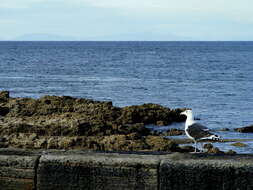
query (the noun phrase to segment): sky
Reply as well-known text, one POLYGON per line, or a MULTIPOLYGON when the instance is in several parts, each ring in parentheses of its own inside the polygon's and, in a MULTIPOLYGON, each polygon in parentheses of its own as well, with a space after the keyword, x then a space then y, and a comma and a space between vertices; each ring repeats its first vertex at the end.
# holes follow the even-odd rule
POLYGON ((120 40, 135 40, 144 41, 142 40, 177 41, 184 40, 191 41, 202 40, 200 41, 243 40, 253 40, 253 0, 0 0, 0 40, 120 40))

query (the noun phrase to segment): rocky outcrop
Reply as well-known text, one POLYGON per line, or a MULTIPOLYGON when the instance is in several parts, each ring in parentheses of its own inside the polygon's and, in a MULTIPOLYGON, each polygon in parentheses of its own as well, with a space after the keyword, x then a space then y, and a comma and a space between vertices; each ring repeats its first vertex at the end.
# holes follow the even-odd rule
POLYGON ((177 145, 169 140, 159 136, 148 129, 144 125, 152 124, 167 125, 173 122, 185 121, 185 118, 179 114, 185 109, 176 109, 172 110, 157 104, 145 104, 137 106, 129 106, 121 108, 113 106, 111 102, 103 102, 86 99, 69 97, 70 96, 44 96, 39 99, 25 98, 13 98, 9 96, 9 92, 4 91, 0 93, 0 137, 3 137, 3 142, 0 142, 0 147, 12 147, 34 149, 72 149, 81 148, 85 150, 97 150, 101 151, 114 150, 124 151, 131 150, 175 151, 179 149, 177 145))
POLYGON ((162 133, 162 135, 167 136, 175 136, 184 135, 185 134, 184 130, 177 129, 175 128, 171 128, 173 129, 168 129, 168 130, 162 133))
POLYGON ((28 135, 21 133, 17 135, 9 137, 8 143, 15 147, 21 148, 40 149, 80 149, 84 150, 107 151, 146 151, 150 150, 171 152, 176 151, 181 151, 178 145, 170 140, 159 136, 151 136, 151 135, 143 137, 139 137, 136 133, 132 133, 127 135, 117 135, 95 136, 78 136, 72 137, 50 136, 46 136, 40 137, 35 134, 28 135))
POLYGON ((10 99, 9 92, 7 91, 0 91, 0 103, 3 102, 4 102, 8 101, 9 97, 10 99))
POLYGON ((243 133, 253 133, 253 125, 249 125, 251 126, 248 126, 240 128, 236 128, 235 131, 243 133))

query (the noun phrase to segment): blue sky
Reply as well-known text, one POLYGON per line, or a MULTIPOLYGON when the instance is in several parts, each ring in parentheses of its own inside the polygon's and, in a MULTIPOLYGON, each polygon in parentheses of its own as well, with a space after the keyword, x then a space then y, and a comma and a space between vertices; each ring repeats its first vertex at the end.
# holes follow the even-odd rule
POLYGON ((124 1, 116 0, 0 0, 0 40, 32 39, 81 40, 253 40, 253 0, 248 0, 172 0, 128 0, 124 1))

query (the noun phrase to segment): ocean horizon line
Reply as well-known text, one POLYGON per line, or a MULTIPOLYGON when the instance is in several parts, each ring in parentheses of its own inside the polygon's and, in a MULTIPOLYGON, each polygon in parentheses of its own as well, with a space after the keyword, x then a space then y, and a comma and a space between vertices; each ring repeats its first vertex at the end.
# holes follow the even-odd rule
POLYGON ((253 42, 253 40, 0 40, 0 42, 253 42))

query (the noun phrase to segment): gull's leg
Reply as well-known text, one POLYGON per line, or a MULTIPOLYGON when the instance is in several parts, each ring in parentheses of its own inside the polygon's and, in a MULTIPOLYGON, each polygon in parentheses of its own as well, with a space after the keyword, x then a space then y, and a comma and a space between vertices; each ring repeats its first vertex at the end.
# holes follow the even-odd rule
POLYGON ((203 144, 205 143, 201 142, 200 141, 201 148, 200 152, 204 152, 203 144))
POLYGON ((195 149, 194 153, 198 152, 197 151, 197 141, 194 140, 195 144, 195 149))

